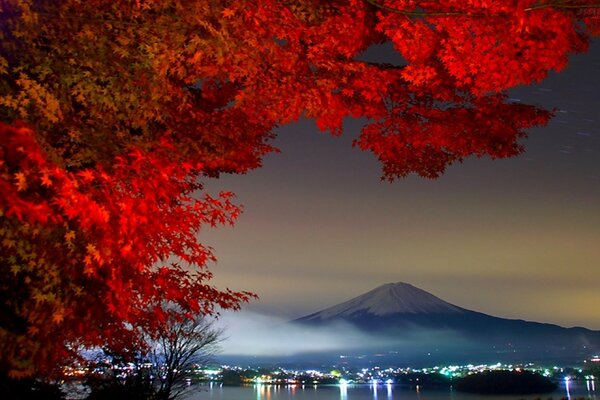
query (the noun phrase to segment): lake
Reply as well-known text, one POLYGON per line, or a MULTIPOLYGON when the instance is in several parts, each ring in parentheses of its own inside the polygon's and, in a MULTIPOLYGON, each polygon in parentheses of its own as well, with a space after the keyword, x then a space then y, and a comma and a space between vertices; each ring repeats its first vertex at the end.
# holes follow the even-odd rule
POLYGON ((549 399, 558 400, 564 399, 573 400, 585 399, 590 400, 600 400, 600 389, 597 381, 561 382, 558 390, 552 393, 539 395, 484 396, 461 393, 448 389, 416 389, 403 386, 381 384, 377 385, 323 385, 316 387, 311 385, 301 386, 275 386, 271 385, 231 386, 223 386, 216 384, 203 386, 189 397, 190 400, 474 400, 478 399, 497 400, 545 400, 549 399))

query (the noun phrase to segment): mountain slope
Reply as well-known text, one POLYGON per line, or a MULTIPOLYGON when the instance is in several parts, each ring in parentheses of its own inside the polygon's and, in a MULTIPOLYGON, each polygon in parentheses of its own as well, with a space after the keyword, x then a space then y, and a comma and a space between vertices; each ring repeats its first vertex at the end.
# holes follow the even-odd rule
POLYGON ((558 349, 600 349, 600 332, 581 328, 564 328, 557 325, 496 317, 455 306, 423 290, 406 283, 398 282, 383 285, 350 300, 293 321, 300 324, 323 325, 344 322, 368 333, 400 338, 413 337, 434 332, 450 332, 454 335, 458 335, 471 343, 487 347, 518 347, 536 351, 552 351, 558 349))
POLYGON ((336 318, 345 318, 364 313, 378 316, 382 316, 394 314, 445 313, 460 313, 468 311, 444 301, 433 295, 421 289, 415 287, 407 283, 400 282, 396 283, 389 283, 378 287, 364 294, 342 303, 328 308, 319 312, 309 315, 300 319, 305 321, 316 320, 326 320, 336 318))

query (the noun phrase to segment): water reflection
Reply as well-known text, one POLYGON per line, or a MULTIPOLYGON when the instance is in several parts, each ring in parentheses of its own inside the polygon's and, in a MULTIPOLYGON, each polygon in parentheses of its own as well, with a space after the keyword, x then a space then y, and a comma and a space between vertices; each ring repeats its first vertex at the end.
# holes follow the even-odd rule
POLYGON ((450 387, 450 400, 455 400, 455 393, 453 387, 450 387))
MULTIPOLYGON (((301 385, 279 385, 258 384, 250 386, 231 387, 207 383, 201 390, 200 386, 191 396, 189 400, 318 400, 477 400, 481 397, 455 391, 450 388, 446 389, 437 389, 421 385, 417 386, 406 386, 385 382, 364 384, 356 384, 348 383, 336 385, 306 385, 303 389, 301 385)), ((548 399, 548 398, 570 400, 600 400, 600 393, 597 387, 598 381, 590 379, 584 380, 571 380, 561 380, 558 390, 542 397, 520 397, 512 395, 502 396, 494 396, 489 399, 496 400, 518 400, 522 398, 529 400, 535 400, 539 398, 548 399)))
MULTIPOLYGON (((275 386, 269 385, 258 384, 253 387, 255 387, 256 395, 256 400, 271 400, 271 392, 274 387, 275 386)), ((276 385, 275 388, 277 388, 276 385)))
POLYGON ((289 391, 291 396, 292 396, 296 393, 297 385, 288 385, 287 387, 288 393, 289 391))
POLYGON ((377 382, 373 382, 371 385, 373 394, 373 399, 376 400, 377 398, 377 391, 378 387, 377 386, 377 382))
POLYGON ((595 400, 597 399, 596 394, 595 379, 593 378, 591 379, 586 379, 586 388, 588 393, 588 397, 591 399, 595 400))
MULTIPOLYGON (((339 384, 340 394, 340 400, 346 400, 347 398, 348 384, 344 382, 339 384)), ((315 387, 316 389, 316 386, 315 387)))
POLYGON ((594 392, 596 391, 595 384, 595 380, 593 379, 587 379, 586 382, 586 387, 588 391, 588 393, 594 392))

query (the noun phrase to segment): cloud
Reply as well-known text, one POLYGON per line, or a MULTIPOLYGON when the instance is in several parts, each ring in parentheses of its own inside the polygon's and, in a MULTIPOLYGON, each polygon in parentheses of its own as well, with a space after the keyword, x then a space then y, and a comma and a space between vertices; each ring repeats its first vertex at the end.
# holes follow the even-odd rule
POLYGON ((374 343, 378 346, 384 346, 389 339, 384 339, 366 334, 347 324, 341 322, 322 327, 316 327, 294 324, 281 318, 266 315, 248 311, 232 313, 223 313, 216 325, 224 328, 224 334, 226 338, 221 345, 222 355, 271 356, 289 356, 302 353, 350 350, 371 347, 374 343))

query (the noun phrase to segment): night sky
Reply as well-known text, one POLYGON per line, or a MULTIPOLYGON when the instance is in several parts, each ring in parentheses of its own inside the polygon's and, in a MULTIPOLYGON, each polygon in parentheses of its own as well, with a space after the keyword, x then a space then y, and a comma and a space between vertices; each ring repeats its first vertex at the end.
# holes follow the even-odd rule
MULTIPOLYGON (((216 286, 253 291, 261 297, 244 309, 289 318, 301 316, 346 300, 387 282, 406 281, 458 306, 498 316, 600 329, 600 41, 595 42, 588 53, 573 56, 567 70, 552 74, 539 84, 510 91, 510 98, 559 110, 548 126, 531 130, 524 155, 509 160, 469 159, 450 167, 443 176, 434 181, 414 176, 391 183, 380 181, 381 169, 375 157, 350 146, 362 126, 360 120, 346 120, 345 135, 337 139, 319 131, 311 120, 279 128, 275 144, 282 152, 265 157, 263 167, 245 175, 225 176, 206 185, 210 192, 222 189, 234 191, 245 210, 234 228, 219 228, 201 233, 200 240, 214 247, 219 262, 212 266, 216 286)), ((381 57, 386 47, 371 55, 381 57)))

